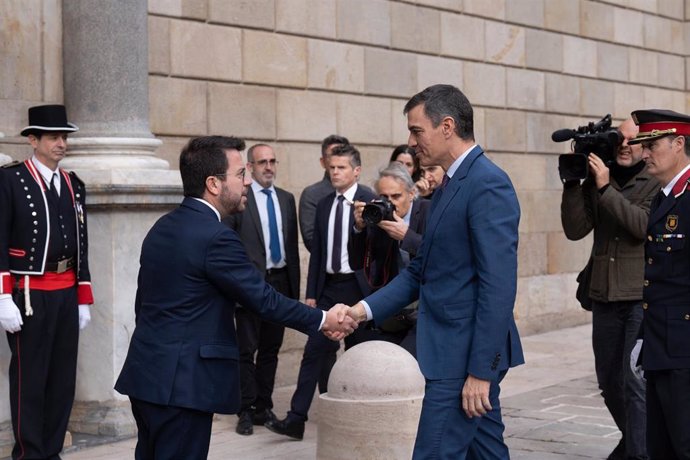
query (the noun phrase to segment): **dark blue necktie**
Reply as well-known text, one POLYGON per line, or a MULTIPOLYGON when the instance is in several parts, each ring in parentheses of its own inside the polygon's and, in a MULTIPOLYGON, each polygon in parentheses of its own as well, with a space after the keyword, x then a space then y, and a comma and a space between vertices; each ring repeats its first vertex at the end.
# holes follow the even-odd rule
POLYGON ((280 243, 275 208, 272 198, 272 191, 269 189, 263 189, 262 191, 267 197, 267 208, 269 223, 269 233, 270 239, 269 244, 271 259, 275 264, 279 263, 281 259, 280 243))
POLYGON ((333 234, 332 262, 331 267, 334 273, 339 273, 341 269, 341 257, 342 235, 343 205, 344 196, 340 194, 337 198, 337 203, 335 213, 333 234))

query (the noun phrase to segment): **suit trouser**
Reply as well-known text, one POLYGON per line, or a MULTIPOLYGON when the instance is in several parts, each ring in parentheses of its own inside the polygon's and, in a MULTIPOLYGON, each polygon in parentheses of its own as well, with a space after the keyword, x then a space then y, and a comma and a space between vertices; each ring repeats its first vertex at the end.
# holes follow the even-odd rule
POLYGON ((680 369, 676 370, 654 371, 644 372, 647 379, 647 443, 649 458, 653 460, 661 460, 690 459, 690 369, 680 369))
POLYGON ((205 460, 208 455, 213 417, 213 413, 177 407, 160 405, 147 402, 130 397, 132 412, 136 421, 138 430, 138 439, 135 452, 135 460, 205 460))
POLYGON ((15 443, 12 453, 14 459, 39 459, 58 458, 62 448, 75 393, 75 387, 79 331, 78 322, 77 289, 73 287, 54 291, 44 291, 32 289, 30 293, 33 315, 25 317, 23 290, 15 300, 22 313, 23 325, 21 331, 7 335, 12 355, 9 368, 10 391, 10 402, 15 443))
MULTIPOLYGON (((278 362, 278 354, 283 341, 284 333, 284 326, 263 320, 253 312, 241 307, 236 309, 235 317, 240 358, 240 379, 242 399, 240 413, 252 409, 259 412, 264 410, 273 408, 272 396, 278 362)), ((266 275, 266 281, 279 292, 288 296, 290 292, 289 278, 286 270, 266 275)))
MULTIPOLYGON (((288 413, 288 420, 295 420, 306 421, 317 384, 321 393, 328 391, 322 383, 327 382, 332 367, 335 362, 336 354, 339 349, 339 343, 326 338, 321 332, 308 337, 300 366, 296 389, 291 400, 291 407, 288 413)), ((347 305, 353 305, 363 297, 357 281, 354 276, 350 279, 338 281, 326 281, 322 294, 318 300, 317 307, 323 310, 327 310, 337 303, 343 303, 347 305)), ((357 334, 361 332, 358 328, 354 333, 345 339, 346 349, 359 342, 357 334)))
POLYGON ((489 398, 492 410, 480 417, 468 418, 462 409, 461 392, 466 379, 426 380, 425 393, 413 455, 414 460, 442 459, 447 460, 462 460, 466 459, 481 460, 500 460, 509 459, 509 451, 503 439, 504 425, 502 421, 499 398, 500 390, 499 383, 505 375, 505 371, 500 374, 498 381, 491 383, 489 398))
POLYGON ((592 301, 593 320, 592 341, 597 379, 605 404, 622 434, 622 442, 625 448, 626 457, 630 459, 647 459, 647 452, 645 439, 646 423, 645 389, 644 383, 633 374, 630 366, 629 357, 637 339, 643 315, 643 311, 641 301, 625 301, 604 303, 592 301))

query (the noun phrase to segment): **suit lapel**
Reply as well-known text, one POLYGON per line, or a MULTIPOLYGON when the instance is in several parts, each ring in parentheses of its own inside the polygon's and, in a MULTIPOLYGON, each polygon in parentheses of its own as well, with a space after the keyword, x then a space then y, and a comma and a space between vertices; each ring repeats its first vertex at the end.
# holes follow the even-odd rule
MULTIPOLYGON (((425 234, 433 235, 447 206, 452 202, 454 196, 460 189, 464 181, 467 176, 472 165, 479 156, 483 154, 481 147, 476 146, 463 161, 458 169, 453 176, 448 182, 440 197, 437 197, 437 202, 433 204, 431 214, 429 217, 425 234)), ((426 245, 426 252, 429 248, 429 245, 426 245)))
POLYGON ((288 201, 287 196, 281 189, 275 188, 280 210, 282 226, 283 241, 287 242, 288 240, 287 230, 289 226, 286 221, 288 214, 288 201))
POLYGON ((670 194, 664 198, 656 209, 653 209, 650 215, 648 225, 650 228, 652 224, 665 217, 668 212, 672 209, 676 202, 676 198, 671 194, 670 194))
POLYGON ((261 227, 261 222, 256 199, 252 188, 250 186, 247 195, 247 206, 246 210, 249 214, 250 219, 249 220, 252 224, 259 240, 265 248, 265 243, 263 235, 263 231, 261 227))

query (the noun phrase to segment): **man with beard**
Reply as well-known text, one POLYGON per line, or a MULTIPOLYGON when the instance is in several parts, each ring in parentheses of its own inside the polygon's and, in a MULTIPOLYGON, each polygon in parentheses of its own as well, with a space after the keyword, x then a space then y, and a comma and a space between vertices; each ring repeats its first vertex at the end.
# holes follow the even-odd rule
POLYGON ((185 198, 179 207, 157 220, 142 244, 135 308, 135 326, 125 363, 115 386, 117 391, 130 397, 132 411, 138 427, 137 459, 177 458, 200 459, 207 457, 214 413, 236 413, 240 407, 239 353, 234 326, 234 309, 236 301, 267 319, 315 336, 320 330, 334 340, 340 340, 353 329, 338 310, 322 311, 314 309, 281 295, 265 282, 265 275, 258 272, 248 257, 236 232, 221 222, 223 218, 245 209, 250 178, 245 176, 245 165, 240 152, 245 146, 244 141, 234 137, 210 136, 190 140, 180 154, 180 170, 185 198))
POLYGON ((658 182, 649 174, 642 159, 641 147, 629 144, 639 131, 631 118, 620 124, 619 130, 623 136, 623 142, 616 152, 615 161, 608 165, 592 152, 588 157, 590 176, 582 184, 577 180, 565 182, 562 199, 561 218, 566 237, 571 240, 579 240, 594 231, 591 266, 591 281, 587 294, 591 300, 592 314, 592 340, 598 384, 607 407, 622 434, 620 442, 608 458, 612 460, 623 459, 646 459, 645 426, 646 421, 644 383, 634 376, 628 364, 631 351, 634 347, 642 318, 642 296, 644 264, 644 245, 651 201, 659 188, 658 182))

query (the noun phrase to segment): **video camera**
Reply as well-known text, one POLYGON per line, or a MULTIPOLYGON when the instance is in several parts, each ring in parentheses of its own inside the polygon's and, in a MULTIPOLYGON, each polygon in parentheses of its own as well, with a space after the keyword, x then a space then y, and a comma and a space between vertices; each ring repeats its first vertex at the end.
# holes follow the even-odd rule
POLYGON ((563 142, 572 139, 573 154, 563 154, 559 156, 559 174, 562 181, 578 180, 587 178, 589 169, 587 158, 590 153, 595 153, 609 167, 615 160, 617 150, 623 141, 623 136, 617 128, 611 128, 612 119, 610 113, 597 122, 591 122, 574 130, 570 129, 561 129, 552 133, 552 141, 557 142, 563 142))
POLYGON ((382 198, 377 200, 373 200, 365 205, 362 214, 362 218, 367 225, 375 225, 383 220, 387 220, 391 221, 395 220, 393 216, 395 209, 395 205, 386 198, 382 198))

